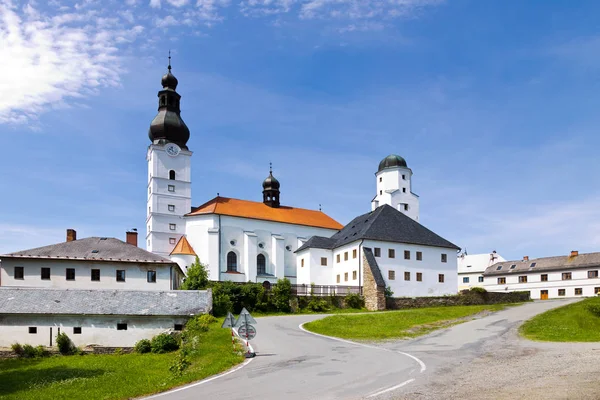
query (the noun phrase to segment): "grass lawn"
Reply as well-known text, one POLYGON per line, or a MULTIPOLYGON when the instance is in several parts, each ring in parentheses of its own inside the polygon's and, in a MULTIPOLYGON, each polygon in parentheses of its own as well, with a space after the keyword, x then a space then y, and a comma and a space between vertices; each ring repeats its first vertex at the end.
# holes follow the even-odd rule
POLYGON ((485 311, 497 311, 503 309, 507 305, 477 305, 475 306, 455 306, 414 309, 353 315, 336 315, 308 323, 303 326, 309 331, 325 335, 348 339, 367 340, 381 340, 385 339, 414 337, 461 322, 456 319, 467 317, 485 311))
POLYGON ((5 399, 33 400, 80 399, 123 399, 158 392, 222 372, 243 361, 243 356, 233 353, 230 329, 220 329, 220 323, 210 324, 210 330, 198 336, 200 341, 197 352, 190 357, 191 365, 181 376, 175 376, 168 370, 178 353, 158 354, 97 355, 71 356, 55 356, 47 358, 25 359, 0 359, 0 398, 5 399))
POLYGON ((600 307, 600 298, 589 298, 582 301, 554 309, 541 314, 525 322, 520 328, 521 335, 531 340, 563 342, 596 342, 600 341, 600 317, 595 315, 587 309, 589 305, 600 307))

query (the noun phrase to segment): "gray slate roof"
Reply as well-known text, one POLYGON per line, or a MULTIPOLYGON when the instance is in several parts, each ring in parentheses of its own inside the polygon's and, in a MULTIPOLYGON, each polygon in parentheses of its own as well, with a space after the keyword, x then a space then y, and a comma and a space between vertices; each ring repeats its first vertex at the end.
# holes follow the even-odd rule
POLYGON ((546 271, 569 270, 573 269, 594 268, 600 268, 600 252, 592 253, 580 254, 576 256, 558 256, 533 259, 526 261, 521 260, 515 261, 510 261, 498 262, 487 268, 483 274, 484 276, 503 275, 518 273, 524 273, 546 271), (512 264, 516 266, 511 269, 512 264), (535 263, 534 267, 530 266, 535 263), (497 267, 501 267, 499 271, 497 267))
POLYGON ((172 264, 174 263, 170 260, 115 238, 90 237, 69 242, 63 242, 56 244, 12 253, 0 256, 1 257, 36 258, 67 259, 105 261, 134 262, 142 262, 172 264))
POLYGON ((210 291, 139 291, 117 290, 75 290, 32 288, 15 288, 1 287, 0 292, 0 314, 47 314, 70 315, 127 315, 134 316, 138 315, 155 316, 188 316, 193 314, 206 313, 212 308, 212 295, 210 291))
POLYGON ((355 241, 365 239, 390 242, 407 243, 460 250, 459 247, 441 237, 396 209, 386 204, 379 207, 369 213, 357 217, 330 238, 314 236, 296 251, 300 251, 309 248, 322 248, 333 249, 355 241))

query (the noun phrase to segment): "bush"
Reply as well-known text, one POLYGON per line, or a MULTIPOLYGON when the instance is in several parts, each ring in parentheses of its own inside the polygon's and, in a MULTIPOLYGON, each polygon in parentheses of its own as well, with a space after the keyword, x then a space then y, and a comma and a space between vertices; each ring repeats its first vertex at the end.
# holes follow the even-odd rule
POLYGON ((51 354, 50 353, 44 346, 40 345, 39 345, 35 347, 36 355, 36 357, 47 357, 51 354))
POLYGON ((151 345, 151 341, 147 339, 142 339, 136 343, 134 347, 134 351, 141 354, 148 353, 150 352, 152 348, 151 345))
POLYGON ((345 296, 344 300, 346 307, 356 309, 361 309, 365 306, 364 299, 358 294, 350 293, 345 296))
POLYGON ((291 308, 290 306, 291 294, 291 282, 286 278, 282 279, 279 279, 276 285, 272 290, 273 294, 273 303, 276 309, 281 312, 290 312, 291 308))
POLYGON ((24 353, 23 346, 17 342, 17 343, 12 344, 11 347, 12 351, 19 357, 22 357, 24 353))
POLYGON ((151 351, 154 353, 166 353, 171 352, 177 350, 179 346, 175 338, 165 333, 156 336, 152 339, 151 344, 151 351))
POLYGON ((474 287, 470 288, 470 291, 474 293, 478 293, 483 294, 487 293, 487 290, 485 288, 481 287, 474 287))
POLYGON ((199 290, 206 289, 209 284, 209 273, 206 265, 205 265, 200 262, 198 257, 196 257, 195 261, 187 270, 187 276, 181 287, 182 290, 199 290))
POLYGON ((385 289, 384 294, 386 298, 390 298, 393 297, 394 292, 392 291, 391 286, 387 286, 385 289))
POLYGON ((26 358, 34 358, 37 356, 37 352, 36 348, 28 344, 24 344, 26 345, 23 345, 23 357, 26 358))
POLYGON ((64 355, 66 355, 73 354, 75 350, 75 347, 70 339, 66 333, 62 332, 56 336, 56 344, 60 353, 64 355))
POLYGON ((191 363, 185 351, 182 348, 178 353, 169 369, 172 374, 176 376, 181 376, 186 369, 191 365, 191 363))
POLYGON ((229 312, 233 311, 233 303, 228 295, 224 293, 213 293, 213 307, 212 311, 215 316, 225 316, 229 312))
POLYGON ((217 322, 217 319, 213 316, 209 314, 203 314, 194 317, 189 320, 186 324, 186 330, 194 331, 198 332, 207 332, 209 329, 209 325, 217 322))
POLYGON ((327 301, 323 299, 320 299, 312 296, 308 303, 307 308, 312 311, 317 312, 324 312, 329 310, 329 305, 327 301))
POLYGON ((598 317, 600 317, 600 304, 590 304, 586 307, 589 312, 598 317))

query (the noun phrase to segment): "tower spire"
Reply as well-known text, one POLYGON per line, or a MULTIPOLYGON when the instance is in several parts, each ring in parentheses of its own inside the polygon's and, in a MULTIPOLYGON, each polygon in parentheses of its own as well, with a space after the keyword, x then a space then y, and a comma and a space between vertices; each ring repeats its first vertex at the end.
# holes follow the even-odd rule
POLYGON ((263 203, 271 207, 276 208, 280 206, 280 199, 279 201, 280 193, 280 184, 278 180, 273 176, 272 171, 272 164, 270 161, 269 166, 269 175, 263 182, 263 203))
POLYGON ((171 71, 171 51, 169 48, 168 57, 168 70, 170 74, 171 71))

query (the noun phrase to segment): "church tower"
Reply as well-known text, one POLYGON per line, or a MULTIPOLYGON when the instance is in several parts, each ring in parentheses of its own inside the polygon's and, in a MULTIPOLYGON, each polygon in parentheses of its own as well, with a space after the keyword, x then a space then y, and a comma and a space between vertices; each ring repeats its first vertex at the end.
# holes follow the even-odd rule
POLYGON ((273 176, 272 171, 272 165, 270 165, 270 173, 268 177, 263 181, 263 203, 273 208, 276 208, 280 207, 280 184, 278 180, 273 176))
POLYGON ((405 159, 398 155, 391 154, 385 158, 380 162, 376 177, 377 193, 372 202, 372 211, 383 204, 387 204, 402 212, 414 220, 419 222, 419 197, 412 192, 412 187, 411 183, 412 177, 412 170, 408 168, 405 159))
POLYGON ((171 72, 170 55, 168 71, 161 79, 162 89, 158 93, 158 113, 151 123, 148 134, 151 142, 147 152, 148 171, 147 222, 146 246, 147 250, 164 256, 168 256, 179 240, 181 236, 185 234, 185 222, 183 216, 191 211, 191 157, 192 153, 187 146, 190 134, 189 130, 180 115, 180 101, 181 97, 176 91, 178 81, 171 72))

